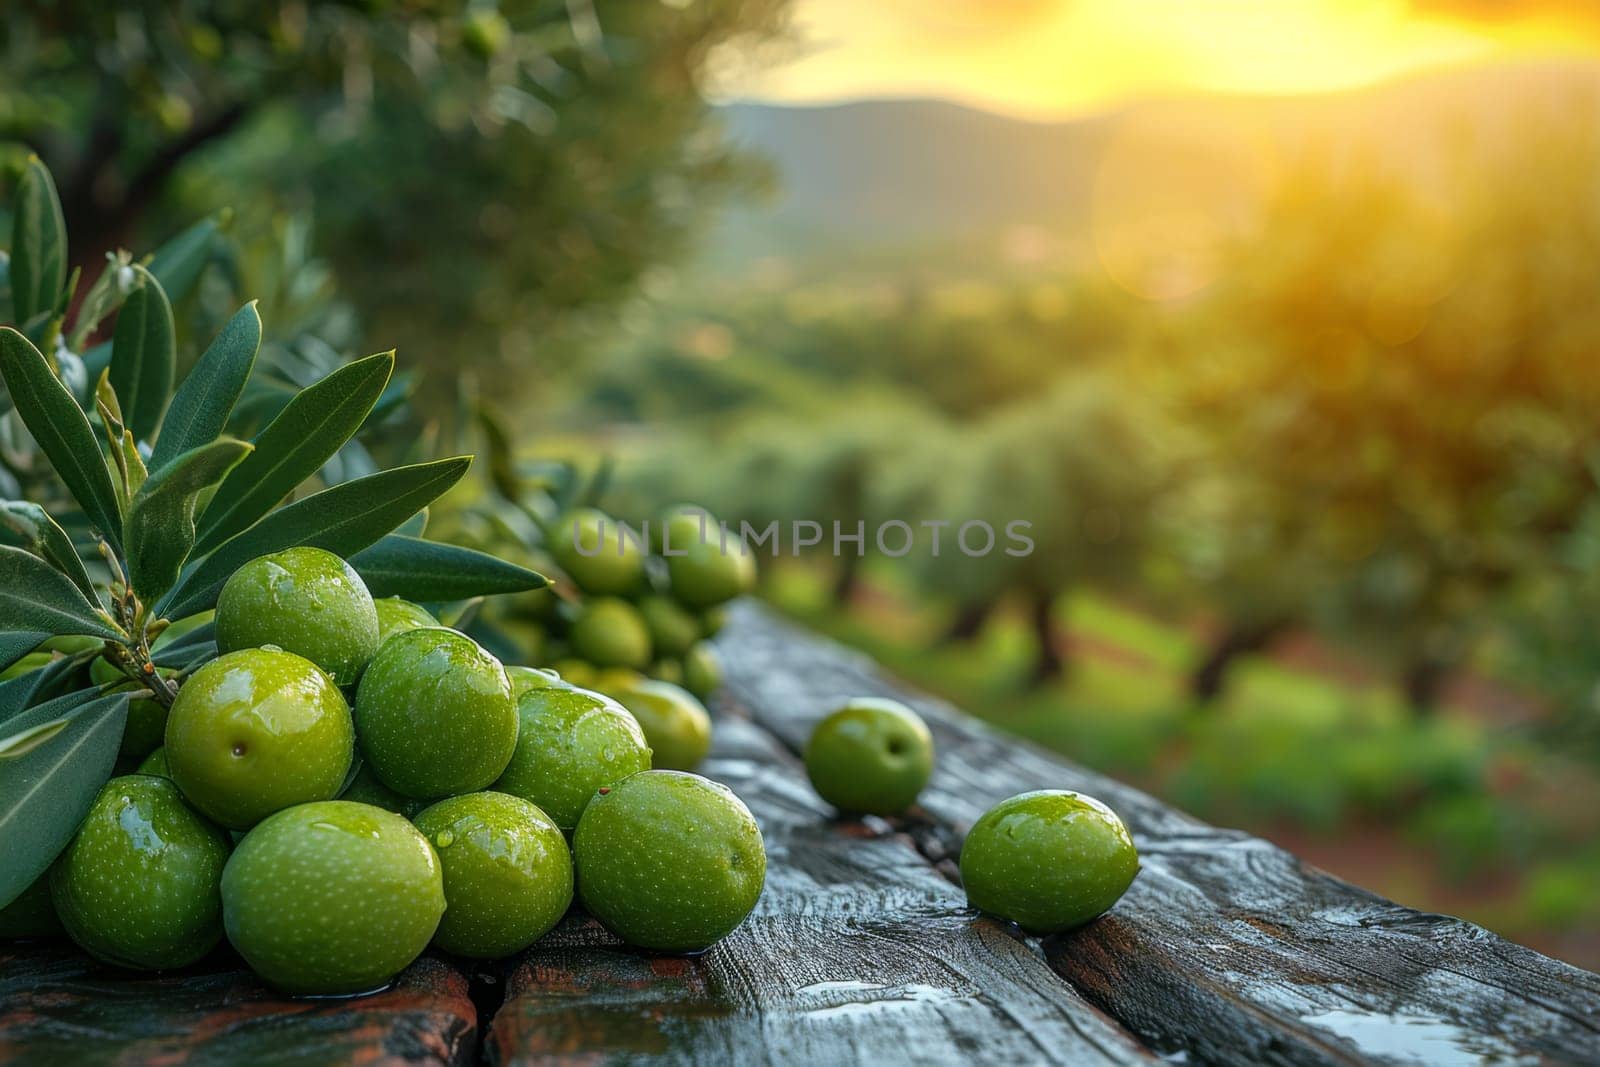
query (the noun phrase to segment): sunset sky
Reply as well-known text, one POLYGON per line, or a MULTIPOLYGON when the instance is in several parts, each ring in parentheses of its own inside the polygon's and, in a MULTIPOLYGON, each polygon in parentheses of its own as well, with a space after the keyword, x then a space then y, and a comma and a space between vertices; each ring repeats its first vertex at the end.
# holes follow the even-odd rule
POLYGON ((796 0, 795 23, 801 40, 799 57, 734 83, 735 96, 804 103, 881 96, 938 96, 1024 116, 1055 117, 1084 113, 1142 97, 1184 91, 1289 94, 1350 88, 1433 67, 1537 54, 1600 53, 1600 0, 933 0, 796 0))

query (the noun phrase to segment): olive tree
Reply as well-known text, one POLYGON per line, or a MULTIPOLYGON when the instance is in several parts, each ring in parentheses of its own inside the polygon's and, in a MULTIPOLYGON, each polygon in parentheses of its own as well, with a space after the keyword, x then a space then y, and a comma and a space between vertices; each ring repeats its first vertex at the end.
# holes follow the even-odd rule
POLYGON ((63 212, 82 256, 142 244, 178 217, 228 204, 249 212, 282 208, 313 211, 319 238, 357 307, 411 341, 412 357, 448 367, 526 361, 534 344, 570 316, 625 295, 642 272, 682 249, 707 205, 753 178, 750 170, 707 125, 703 86, 731 46, 769 41, 781 30, 787 0, 705 0, 692 4, 541 0, 433 4, 315 0, 296 4, 162 3, 107 4, 85 0, 19 0, 0 23, 0 135, 36 150, 61 180, 63 212))

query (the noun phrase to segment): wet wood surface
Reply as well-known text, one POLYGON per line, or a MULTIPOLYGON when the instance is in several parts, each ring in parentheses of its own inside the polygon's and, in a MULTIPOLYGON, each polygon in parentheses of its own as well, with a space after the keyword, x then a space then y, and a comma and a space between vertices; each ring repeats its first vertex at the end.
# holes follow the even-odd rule
POLYGON ((769 853, 768 885, 755 913, 736 934, 702 955, 678 958, 630 951, 579 912, 520 958, 486 966, 424 956, 385 993, 353 1000, 293 1000, 271 994, 225 948, 184 973, 140 977, 102 967, 65 945, 0 945, 0 1064, 496 1064, 650 1062, 738 1064, 1029 1063, 1405 1064, 1600 1063, 1600 978, 1539 955, 1458 920, 1415 912, 1343 883, 1246 834, 1206 826, 1140 792, 998 734, 940 702, 902 690, 866 659, 743 604, 718 641, 730 684, 719 703, 715 749, 701 771, 732 786, 760 820, 769 853), (1069 935, 1039 940, 966 909, 955 861, 964 829, 993 801, 1032 788, 1078 788, 1109 802, 1133 828, 1145 868, 1110 914, 1069 935), (939 765, 921 806, 901 820, 839 819, 810 790, 796 756, 812 724, 845 696, 896 695, 918 707, 935 734, 939 765))
POLYGON ((100 965, 68 945, 0 945, 0 1063, 47 1067, 175 1065, 463 1065, 473 1063, 477 1047, 476 1016, 465 973, 441 960, 426 957, 413 964, 384 992, 358 999, 291 999, 270 992, 225 948, 194 967, 172 975, 136 975, 100 965))
POLYGON ((1168 807, 1146 794, 999 734, 947 705, 899 687, 866 658, 779 621, 760 609, 742 605, 720 639, 733 700, 793 751, 800 751, 812 725, 846 696, 880 695, 904 698, 930 722, 939 764, 921 807, 902 823, 928 859, 952 875, 963 831, 992 803, 1017 792, 1041 788, 1073 788, 1104 799, 1131 825, 1144 867, 1128 893, 1110 913, 1076 932, 1044 940, 1041 949, 1070 992, 1085 997, 1155 1049, 1214 1063, 1600 1063, 1600 976, 1540 955, 1460 920, 1401 907, 1308 866, 1267 842, 1236 831, 1213 828, 1168 807))
POLYGON ((701 771, 727 784, 749 805, 761 825, 769 859, 767 885, 756 911, 737 934, 697 958, 649 956, 624 950, 592 922, 573 922, 525 955, 509 976, 506 1001, 490 1026, 489 1053, 494 1063, 534 1064, 557 1058, 657 1056, 679 1063, 894 1063, 912 1055, 924 1062, 1072 1063, 1085 1065, 1147 1062, 1149 1051, 1063 984, 1033 947, 1009 935, 998 923, 968 913, 963 894, 924 860, 910 841, 882 822, 838 821, 810 789, 797 762, 758 727, 729 716, 718 724, 715 749, 701 771))

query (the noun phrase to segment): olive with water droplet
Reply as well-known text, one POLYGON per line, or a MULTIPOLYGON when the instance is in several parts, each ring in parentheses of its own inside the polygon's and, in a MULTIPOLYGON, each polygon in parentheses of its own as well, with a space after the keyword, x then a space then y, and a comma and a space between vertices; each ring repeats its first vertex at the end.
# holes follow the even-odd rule
POLYGON ((277 987, 298 994, 346 994, 372 991, 389 981, 427 947, 446 908, 440 861, 426 838, 400 815, 367 805, 345 801, 326 801, 289 808, 261 821, 238 845, 223 873, 221 887, 223 920, 229 940, 257 973, 277 987))
POLYGON ((207 954, 222 936, 220 882, 229 852, 228 836, 185 803, 176 786, 168 779, 143 774, 112 778, 98 794, 78 832, 51 870, 51 893, 57 914, 72 939, 94 956, 109 963, 137 969, 165 969, 183 966, 207 954))
POLYGON ((569 835, 596 790, 651 767, 651 752, 637 721, 618 703, 602 694, 558 683, 524 693, 516 706, 519 723, 516 749, 502 776, 494 783, 493 789, 523 798, 540 808, 569 835))
POLYGON ((521 951, 549 931, 564 916, 573 896, 572 862, 566 841, 557 825, 534 804, 502 792, 481 792, 445 799, 419 814, 414 823, 435 841, 440 859, 448 905, 434 942, 445 951, 472 958, 498 958, 521 951))
POLYGON ((409 797, 437 798, 486 788, 505 770, 517 742, 518 720, 509 679, 501 662, 467 636, 446 628, 426 628, 401 632, 388 640, 368 668, 357 690, 355 720, 361 753, 377 778, 390 788, 409 797))
POLYGON ((399 633, 414 629, 439 626, 438 620, 425 609, 418 605, 398 597, 375 599, 374 603, 379 625, 379 647, 389 638, 399 633))
POLYGON ((223 652, 272 644, 302 656, 322 667, 341 686, 355 684, 379 647, 379 620, 374 601, 361 577, 347 562, 325 550, 302 546, 256 558, 236 570, 220 592, 215 619, 217 646, 223 652))
POLYGON ((227 828, 244 830, 269 814, 294 804, 333 798, 344 785, 354 752, 354 729, 348 704, 330 677, 310 661, 287 651, 249 649, 226 654, 200 668, 180 689, 167 721, 165 751, 168 773, 198 809, 227 828))
POLYGON ((740 926, 758 901, 765 881, 766 859, 761 832, 748 808, 725 786, 695 774, 654 769, 634 775, 597 794, 584 811, 573 839, 578 894, 583 905, 612 932, 633 945, 662 951, 687 952, 705 949, 740 926))
POLYGON ((969 831, 960 855, 960 870, 970 904, 976 908, 1015 922, 1032 933, 1054 933, 1080 926, 1109 909, 1123 895, 1139 871, 1139 856, 1127 828, 1109 807, 1092 797, 1070 791, 1044 790, 1023 793, 1000 802, 983 814, 969 831))

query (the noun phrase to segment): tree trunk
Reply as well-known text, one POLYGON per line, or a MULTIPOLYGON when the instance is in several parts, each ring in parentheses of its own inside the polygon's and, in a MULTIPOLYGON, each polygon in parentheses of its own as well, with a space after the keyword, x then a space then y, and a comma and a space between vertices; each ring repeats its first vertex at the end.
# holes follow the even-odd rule
POLYGON ((838 558, 832 586, 832 603, 837 607, 846 607, 853 601, 859 581, 859 572, 862 556, 855 554, 840 554, 838 558))
POLYGON ((1408 704, 1415 713, 1421 716, 1431 715, 1437 709, 1444 685, 1448 678, 1450 669, 1448 664, 1432 656, 1420 655, 1412 660, 1404 670, 1401 682, 1404 695, 1408 704))
POLYGON ((1054 625, 1054 607, 1057 594, 1038 590, 1031 597, 1031 621, 1037 644, 1036 659, 1031 681, 1036 686, 1064 679, 1069 673, 1070 663, 1059 644, 1054 625))
POLYGON ((1248 623, 1232 622, 1191 675, 1189 686, 1191 697, 1199 704, 1210 704, 1222 695, 1231 668, 1239 657, 1263 650, 1287 625, 1287 620, 1271 620, 1264 622, 1248 623))
POLYGON ((106 252, 128 245, 134 229, 147 207, 158 199, 181 164, 195 151, 233 132, 252 111, 253 102, 237 101, 227 104, 157 149, 153 156, 135 174, 117 179, 114 157, 123 140, 114 120, 98 123, 91 132, 89 150, 82 165, 60 193, 71 246, 72 265, 84 268, 84 274, 79 290, 80 296, 99 274, 106 252))
POLYGON ((995 608, 995 603, 989 599, 962 604, 957 610, 951 624, 941 639, 941 644, 958 643, 968 643, 977 639, 995 608))

